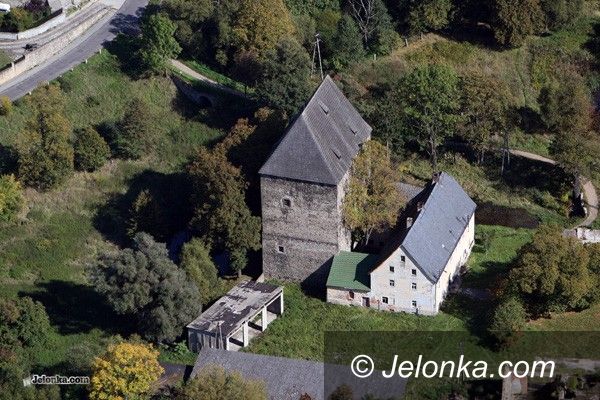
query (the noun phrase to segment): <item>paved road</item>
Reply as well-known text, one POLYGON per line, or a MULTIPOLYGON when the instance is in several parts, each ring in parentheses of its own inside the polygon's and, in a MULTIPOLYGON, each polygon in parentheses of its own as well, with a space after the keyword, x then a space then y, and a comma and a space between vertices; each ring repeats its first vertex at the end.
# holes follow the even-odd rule
POLYGON ((136 30, 138 19, 143 9, 147 4, 149 0, 125 0, 124 4, 110 19, 101 21, 72 43, 62 52, 54 56, 44 63, 25 73, 8 83, 0 87, 0 95, 5 95, 15 100, 27 94, 41 84, 53 80, 90 57, 100 49, 108 42, 115 38, 119 32, 132 32, 136 30))
MULTIPOLYGON (((579 226, 591 226, 598 217, 599 202, 597 193, 595 187, 589 179, 582 177, 583 187, 583 191, 585 195, 585 199, 587 204, 588 215, 585 219, 579 226)), ((556 161, 533 153, 517 150, 510 150, 511 154, 538 161, 554 165, 557 165, 556 161)))

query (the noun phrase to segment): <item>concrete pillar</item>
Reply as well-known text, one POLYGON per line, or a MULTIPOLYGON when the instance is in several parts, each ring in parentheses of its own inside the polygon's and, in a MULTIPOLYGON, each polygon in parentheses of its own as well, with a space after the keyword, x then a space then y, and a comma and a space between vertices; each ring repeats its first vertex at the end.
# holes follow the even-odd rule
POLYGON ((249 343, 249 330, 248 321, 246 321, 243 325, 243 347, 247 347, 249 343))
POLYGON ((264 331, 265 331, 268 325, 268 315, 267 308, 266 306, 262 308, 261 323, 261 330, 264 331))
POLYGON ((279 299, 280 299, 280 315, 282 315, 284 311, 284 305, 283 292, 282 292, 279 299))
POLYGON ((228 351, 230 350, 229 345, 229 337, 226 337, 225 340, 225 350, 228 351))

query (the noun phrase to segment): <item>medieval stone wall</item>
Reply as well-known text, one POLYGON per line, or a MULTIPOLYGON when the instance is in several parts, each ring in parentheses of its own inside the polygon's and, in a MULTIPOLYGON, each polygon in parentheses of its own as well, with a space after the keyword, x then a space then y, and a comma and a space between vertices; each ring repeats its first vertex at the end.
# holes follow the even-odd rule
POLYGON ((265 277, 309 283, 318 286, 323 286, 327 276, 332 257, 342 250, 349 250, 349 237, 345 230, 340 228, 342 223, 341 208, 344 180, 337 187, 263 176, 261 180, 261 192, 263 235, 262 245, 263 257, 263 271, 265 277))

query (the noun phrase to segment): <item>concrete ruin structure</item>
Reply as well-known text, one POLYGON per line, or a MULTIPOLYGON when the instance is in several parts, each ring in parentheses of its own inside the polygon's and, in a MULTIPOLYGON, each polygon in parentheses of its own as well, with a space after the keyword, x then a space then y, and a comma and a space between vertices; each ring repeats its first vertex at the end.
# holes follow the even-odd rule
POLYGON ((349 177, 350 167, 362 144, 370 139, 372 130, 330 77, 326 77, 305 107, 288 128, 286 133, 259 172, 261 185, 263 273, 265 277, 300 282, 307 282, 323 287, 332 258, 341 251, 349 251, 351 246, 350 233, 344 226, 342 218, 342 206, 349 177))
POLYGON ((566 237, 574 238, 585 244, 594 243, 600 243, 600 230, 594 230, 582 227, 578 227, 574 229, 565 229, 563 232, 563 236, 566 237))
POLYGON ((441 173, 435 177, 429 185, 409 201, 396 230, 387 238, 386 245, 379 254, 368 254, 353 252, 341 252, 334 257, 327 282, 327 302, 375 308, 380 310, 433 315, 437 314, 453 280, 457 277, 470 255, 474 244, 475 220, 476 205, 454 178, 446 173, 441 173))
POLYGON ((187 325, 189 351, 197 352, 204 348, 209 348, 236 351, 249 344, 250 339, 264 331, 271 322, 284 312, 283 287, 260 282, 247 281, 237 285, 212 305, 191 323, 187 325))

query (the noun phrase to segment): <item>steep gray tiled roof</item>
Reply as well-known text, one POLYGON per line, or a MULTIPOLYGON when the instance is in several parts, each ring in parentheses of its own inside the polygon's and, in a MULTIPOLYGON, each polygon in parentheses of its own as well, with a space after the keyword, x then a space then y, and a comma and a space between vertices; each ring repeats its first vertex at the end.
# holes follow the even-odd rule
POLYGON ((403 240, 401 246, 405 252, 415 263, 431 282, 437 282, 441 275, 451 254, 454 250, 471 217, 475 210, 476 205, 454 178, 446 173, 441 173, 437 182, 433 184, 430 192, 415 220, 403 240))
POLYGON ((329 185, 337 185, 349 169, 353 159, 358 152, 360 144, 369 139, 372 128, 365 122, 357 111, 328 75, 323 81, 303 110, 288 128, 287 132, 258 173, 265 175, 329 185))
POLYGON ((308 394, 314 400, 325 400, 334 389, 343 384, 347 384, 351 387, 357 399, 367 394, 371 394, 378 398, 387 398, 392 395, 401 397, 405 390, 406 380, 399 377, 395 379, 384 379, 377 370, 369 379, 359 379, 354 376, 348 366, 328 364, 312 361, 221 350, 204 347, 199 353, 189 379, 196 377, 205 367, 218 366, 229 372, 237 371, 246 379, 264 381, 269 400, 298 400, 302 394, 308 394))

